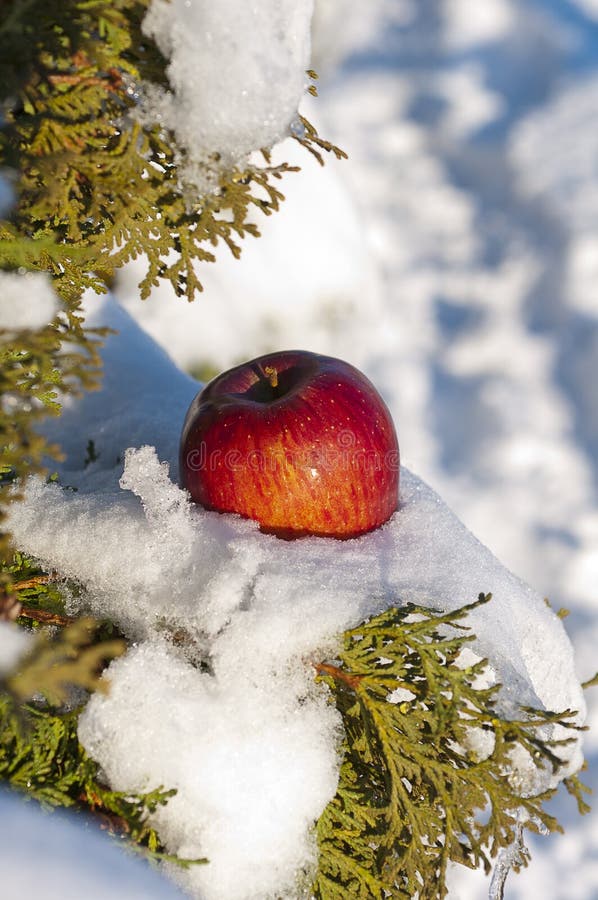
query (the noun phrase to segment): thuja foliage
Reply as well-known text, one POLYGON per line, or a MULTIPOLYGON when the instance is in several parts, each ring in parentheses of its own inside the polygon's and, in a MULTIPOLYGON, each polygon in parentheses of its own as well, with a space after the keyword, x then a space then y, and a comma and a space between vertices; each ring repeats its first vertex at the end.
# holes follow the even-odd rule
MULTIPOLYGON (((73 312, 72 321, 64 320, 53 323, 42 329, 0 334, 0 532, 7 502, 19 499, 22 482, 26 475, 43 471, 44 457, 60 457, 60 448, 49 444, 37 429, 38 422, 47 416, 59 414, 58 394, 95 386, 98 372, 98 359, 91 334, 85 331, 81 321, 73 312)), ((0 534, 0 556, 5 558, 8 551, 8 542, 5 534, 0 534)))
MULTIPOLYGON (((557 773, 562 764, 559 753, 574 737, 548 738, 555 724, 575 732, 571 709, 557 714, 525 707, 516 720, 502 717, 497 710, 499 686, 478 687, 487 664, 486 660, 464 666, 462 650, 474 637, 461 621, 475 607, 490 600, 490 595, 481 595, 477 602, 445 615, 410 604, 387 611, 345 634, 339 660, 318 665, 319 678, 328 683, 343 720, 345 734, 339 788, 316 826, 321 860, 313 890, 319 900, 392 897, 434 900, 447 894, 446 877, 449 861, 489 871, 499 850, 516 844, 521 823, 530 831, 562 830, 557 821, 543 809, 554 790, 530 796, 514 776, 513 750, 525 750, 533 767, 557 773)), ((584 788, 574 776, 566 781, 567 789, 577 797, 580 813, 589 810, 582 798, 584 788)), ((524 855, 515 866, 526 863, 524 855)))
MULTIPOLYGON (((214 189, 203 197, 183 179, 187 152, 177 144, 175 135, 137 115, 146 84, 165 86, 166 62, 151 39, 142 33, 142 23, 151 0, 4 0, 0 5, 0 172, 14 187, 14 203, 0 224, 0 270, 46 272, 63 304, 57 319, 39 331, 0 332, 0 475, 3 480, 18 480, 41 469, 44 457, 56 453, 35 430, 39 418, 58 410, 58 396, 98 384, 97 335, 85 329, 79 304, 85 289, 104 292, 117 267, 142 254, 148 263, 139 287, 143 298, 162 280, 170 281, 176 293, 190 300, 201 287, 195 264, 214 260, 214 247, 221 241, 238 257, 242 238, 260 235, 249 214, 256 209, 267 215, 278 209, 283 196, 277 184, 291 165, 273 166, 265 149, 262 166, 240 163, 238 170, 220 171, 214 189)), ((306 120, 296 139, 321 159, 320 150, 342 151, 320 138, 306 120)), ((15 495, 2 491, 0 509, 15 495)))
MULTIPOLYGON (((58 292, 72 295, 88 284, 79 279, 89 270, 104 278, 124 262, 143 253, 148 257, 147 273, 141 284, 142 297, 162 278, 170 280, 177 292, 191 298, 200 285, 194 269, 194 261, 212 261, 215 244, 223 240, 237 256, 239 252, 238 239, 259 232, 246 218, 254 207, 269 215, 284 198, 274 183, 290 166, 271 166, 266 151, 264 167, 243 164, 242 169, 221 172, 216 190, 202 198, 181 182, 181 164, 187 155, 171 131, 143 122, 135 115, 146 83, 165 85, 166 60, 140 28, 150 0, 10 0, 4 3, 0 32, 0 81, 5 122, 0 134, 0 162, 14 173, 17 197, 10 219, 13 236, 50 239, 44 257, 35 264, 55 274, 58 292)), ((309 147, 342 152, 319 137, 308 122, 298 140, 309 147)), ((11 264, 10 249, 4 262, 11 264)))

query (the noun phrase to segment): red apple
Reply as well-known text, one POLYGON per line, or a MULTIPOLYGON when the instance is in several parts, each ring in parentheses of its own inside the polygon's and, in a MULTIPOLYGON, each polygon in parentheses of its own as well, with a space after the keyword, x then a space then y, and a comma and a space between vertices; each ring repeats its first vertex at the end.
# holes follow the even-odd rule
POLYGON ((211 510, 241 514, 259 522, 263 530, 289 537, 311 534, 341 538, 354 537, 384 524, 398 507, 399 447, 390 413, 374 386, 360 371, 344 361, 304 351, 285 351, 266 355, 240 365, 214 378, 195 398, 188 411, 181 436, 180 469, 182 482, 194 501, 211 510))

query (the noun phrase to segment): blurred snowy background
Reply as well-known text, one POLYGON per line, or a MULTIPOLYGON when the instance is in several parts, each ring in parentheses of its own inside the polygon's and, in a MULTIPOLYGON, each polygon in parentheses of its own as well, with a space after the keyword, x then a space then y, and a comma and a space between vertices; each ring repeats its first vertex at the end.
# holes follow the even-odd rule
MULTIPOLYGON (((138 298, 134 265, 119 276, 116 293, 125 307, 186 370, 203 377, 267 350, 300 347, 345 357, 366 371, 384 394, 396 420, 404 463, 429 482, 471 529, 506 565, 570 614, 566 624, 577 652, 579 676, 587 680, 598 667, 598 106, 598 0, 369 0, 318 0, 314 25, 314 67, 320 72, 319 99, 305 106, 321 133, 348 151, 350 161, 319 167, 292 145, 282 145, 279 157, 300 163, 303 172, 285 179, 286 205, 272 220, 258 220, 264 237, 245 245, 240 262, 219 251, 217 265, 201 270, 205 292, 191 307, 160 289, 143 305, 138 298)), ((508 883, 508 900, 534 897, 561 900, 598 897, 598 813, 579 820, 566 796, 553 804, 567 835, 532 841, 532 867, 508 883)), ((593 726, 586 743, 589 768, 584 780, 598 792, 598 690, 588 693, 593 726)), ((483 887, 455 883, 452 896, 464 900, 485 895, 483 887)))

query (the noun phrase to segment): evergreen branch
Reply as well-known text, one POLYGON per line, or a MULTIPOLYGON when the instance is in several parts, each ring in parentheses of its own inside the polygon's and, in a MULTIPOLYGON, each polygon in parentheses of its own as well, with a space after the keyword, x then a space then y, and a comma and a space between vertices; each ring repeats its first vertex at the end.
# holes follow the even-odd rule
POLYGON ((593 677, 582 683, 582 688, 587 689, 591 687, 598 686, 598 671, 593 677))
POLYGON ((301 114, 298 118, 301 126, 293 135, 294 139, 299 143, 313 155, 322 166, 324 163, 323 156, 319 151, 320 149, 334 154, 337 159, 347 159, 348 157, 345 151, 330 142, 323 139, 319 136, 315 127, 301 114))
POLYGON ((0 683, 0 779, 51 807, 71 807, 88 811, 103 829, 128 840, 151 859, 170 861, 187 867, 202 860, 180 860, 165 853, 155 830, 149 823, 149 817, 176 792, 161 788, 139 795, 112 791, 100 780, 98 766, 86 753, 76 737, 80 709, 68 710, 74 698, 80 699, 81 691, 105 690, 108 682, 99 680, 105 663, 123 652, 125 645, 123 640, 105 640, 103 635, 112 628, 88 619, 75 620, 51 611, 63 607, 59 589, 53 584, 58 575, 42 573, 34 562, 21 554, 16 554, 11 564, 4 564, 2 574, 12 576, 12 582, 0 597, 0 601, 12 599, 20 610, 19 596, 34 604, 30 614, 38 622, 63 624, 63 630, 54 636, 45 630, 38 633, 30 651, 0 683))
MULTIPOLYGON (((5 84, 6 121, 0 132, 0 159, 18 174, 19 196, 11 220, 22 238, 56 237, 58 244, 88 251, 87 267, 77 272, 103 272, 108 278, 116 267, 142 254, 147 255, 147 271, 141 282, 142 297, 161 278, 170 280, 176 293, 191 299, 201 287, 194 263, 213 261, 212 247, 222 240, 236 256, 240 251, 235 239, 260 233, 247 217, 253 207, 269 216, 284 198, 272 182, 297 168, 288 165, 272 166, 266 150, 264 166, 247 165, 240 171, 217 171, 216 192, 204 196, 184 177, 189 157, 174 135, 138 120, 138 94, 145 83, 164 84, 166 61, 140 28, 150 0, 122 0, 117 4, 102 0, 92 3, 81 0, 34 0, 25 17, 17 0, 8 3, 11 26, 0 37, 0 82, 5 84), (174 264, 167 259, 174 249, 181 256, 174 264), (21 41, 14 42, 14 31, 22 27, 21 41), (30 21, 35 21, 35 41, 30 21)), ((321 158, 320 149, 343 156, 342 151, 322 139, 308 121, 303 119, 301 143, 321 158)))
MULTIPOLYGON (((165 858, 158 835, 147 820, 158 807, 165 804, 177 792, 160 787, 147 793, 135 795, 130 793, 112 791, 100 780, 98 766, 86 753, 77 738, 78 710, 62 713, 29 705, 15 708, 13 699, 0 692, 0 780, 8 783, 14 788, 25 792, 49 808, 62 807, 88 811, 97 819, 99 825, 113 834, 124 837, 143 852, 156 859, 165 858)), ((183 865, 196 861, 182 860, 183 865)), ((175 863, 177 859, 168 856, 175 863)))
POLYGON ((107 691, 107 684, 99 678, 106 662, 122 654, 126 647, 122 640, 103 641, 97 644, 92 642, 99 624, 88 617, 73 621, 54 637, 45 632, 39 634, 31 651, 20 663, 18 670, 5 680, 5 689, 21 703, 32 697, 42 694, 50 705, 58 706, 68 700, 70 686, 75 685, 89 691, 98 690, 107 691))
MULTIPOLYGON (((577 804, 578 812, 583 815, 591 812, 591 807, 585 802, 584 797, 592 793, 591 789, 581 782, 577 774, 564 779, 565 787, 568 793, 575 798, 577 804)), ((588 767, 585 763, 582 767, 582 771, 588 767)))
MULTIPOLYGON (((512 763, 512 751, 517 747, 527 751, 531 765, 557 773, 564 763, 558 752, 575 738, 546 738, 547 730, 557 726, 578 732, 573 711, 554 712, 523 708, 519 719, 503 719, 496 710, 499 685, 479 689, 473 685, 487 667, 484 659, 464 669, 458 662, 462 650, 473 637, 461 620, 473 609, 491 599, 482 593, 476 602, 452 612, 440 613, 411 605, 386 611, 346 633, 338 660, 316 663, 317 679, 328 684, 346 729, 338 793, 316 824, 321 857, 313 891, 316 897, 327 900, 344 896, 418 898, 425 900, 446 896, 446 871, 450 861, 489 871, 499 850, 515 843, 520 818, 529 830, 561 831, 561 825, 542 808, 555 791, 529 795, 512 763)), ((576 779, 567 779, 566 788, 577 797, 580 812, 588 811, 576 779)), ((527 862, 520 853, 512 868, 527 862)))

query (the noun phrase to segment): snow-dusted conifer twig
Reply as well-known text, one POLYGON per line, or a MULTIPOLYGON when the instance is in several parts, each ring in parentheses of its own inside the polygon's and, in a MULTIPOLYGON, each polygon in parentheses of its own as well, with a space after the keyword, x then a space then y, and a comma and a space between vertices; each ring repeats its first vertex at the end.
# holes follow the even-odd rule
POLYGON ((491 871, 494 857, 499 859, 495 885, 506 878, 508 868, 526 863, 526 854, 512 855, 524 827, 541 832, 561 830, 557 821, 543 810, 543 803, 555 792, 543 790, 535 796, 526 792, 531 773, 522 782, 512 755, 516 748, 527 748, 533 768, 557 771, 562 763, 557 751, 565 751, 570 739, 547 737, 545 727, 557 723, 575 732, 572 711, 554 714, 529 709, 517 722, 499 714, 499 686, 479 687, 476 683, 487 667, 484 659, 464 668, 460 662, 464 648, 473 638, 464 619, 470 611, 491 601, 491 595, 481 595, 476 602, 446 615, 409 604, 386 612, 346 633, 339 661, 315 665, 320 677, 328 684, 343 718, 345 737, 339 790, 317 825, 320 859, 314 890, 321 900, 339 900, 344 896, 393 895, 404 899, 445 897, 447 866, 456 862, 491 871))

